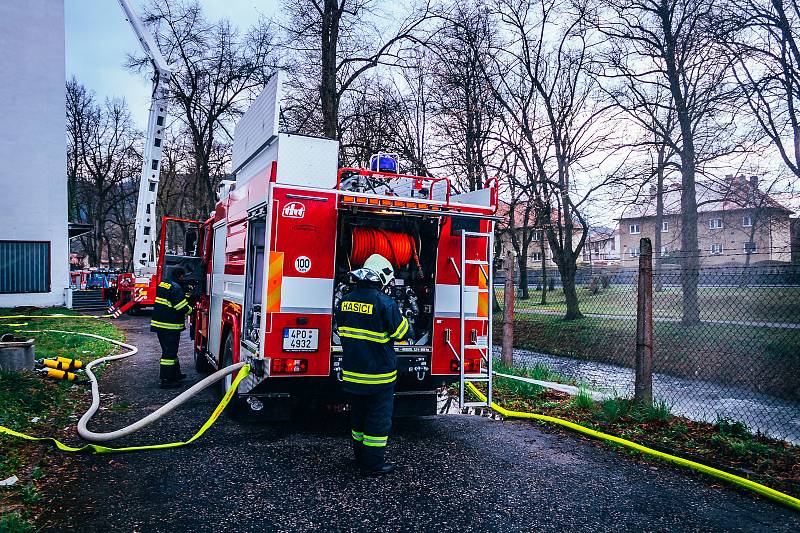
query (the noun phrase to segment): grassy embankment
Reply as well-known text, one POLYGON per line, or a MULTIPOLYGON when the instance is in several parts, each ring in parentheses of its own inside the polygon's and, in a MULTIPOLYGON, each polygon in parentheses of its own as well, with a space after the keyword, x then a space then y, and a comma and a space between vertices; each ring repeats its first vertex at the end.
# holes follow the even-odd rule
MULTIPOLYGON (((725 320, 794 323, 800 323, 800 287, 699 287, 698 292, 698 304, 700 308, 702 320, 725 320)), ((612 286, 592 294, 588 289, 581 287, 576 289, 582 313, 635 317, 637 298, 635 285, 612 286)), ((682 311, 682 296, 681 289, 676 287, 666 287, 661 291, 654 292, 653 312, 655 318, 680 318, 682 311)), ((529 300, 516 299, 516 311, 550 311, 563 312, 566 308, 563 292, 560 288, 548 292, 547 297, 548 302, 544 305, 539 304, 541 293, 531 289, 529 300)), ((503 288, 496 288, 498 301, 503 303, 503 288)))
MULTIPOLYGON (((574 396, 506 378, 496 378, 494 384, 495 401, 509 410, 538 413, 563 418, 597 430, 728 471, 800 498, 800 472, 796 469, 800 461, 800 448, 781 441, 753 435, 744 424, 723 419, 714 424, 699 422, 671 415, 667 404, 661 403, 645 407, 639 406, 627 399, 615 398, 597 402, 583 392, 574 396)), ((533 369, 500 367, 498 371, 509 374, 521 375, 537 379, 571 384, 575 383, 550 371, 546 366, 538 365, 533 369)), ((629 455, 641 457, 638 453, 615 445, 603 443, 629 455)))
MULTIPOLYGON (((656 321, 654 325, 654 371, 692 379, 714 381, 787 398, 800 398, 800 385, 795 377, 800 374, 800 329, 774 328, 750 325, 708 323, 686 326, 676 321, 656 321)), ((585 313, 613 315, 629 315, 629 319, 589 317, 565 322, 560 316, 536 314, 538 310, 563 311, 563 295, 560 290, 548 294, 551 303, 545 306, 537 305, 535 298, 517 301, 514 323, 515 347, 536 351, 632 367, 635 354, 635 316, 636 294, 629 289, 610 288, 593 295, 581 288, 581 310, 585 313)), ((800 292, 796 289, 741 289, 733 288, 705 289, 700 290, 701 318, 719 320, 786 322, 800 322, 800 292)), ((654 299, 654 313, 656 317, 678 318, 680 314, 679 294, 671 290, 669 294, 658 294, 654 299)), ((495 316, 499 325, 499 311, 495 316)))
MULTIPOLYGON (((0 425, 37 436, 50 436, 69 439, 74 436, 74 424, 78 415, 88 404, 89 399, 85 385, 50 380, 36 373, 0 372, 0 425)), ((29 520, 41 511, 41 485, 65 473, 63 456, 48 447, 0 435, 0 481, 14 475, 20 479, 14 486, 0 489, 0 531, 29 531, 32 527, 29 520)), ((0 320, 0 334, 11 333, 36 340, 36 358, 63 356, 87 362, 116 351, 117 347, 107 342, 81 336, 49 333, 28 333, 24 330, 54 329, 90 333, 124 341, 123 333, 107 320, 81 319, 57 319, 42 319, 0 320), (26 324, 21 326, 13 326, 9 324, 26 324)), ((0 316, 14 314, 21 315, 76 314, 62 309, 0 308, 0 316)))

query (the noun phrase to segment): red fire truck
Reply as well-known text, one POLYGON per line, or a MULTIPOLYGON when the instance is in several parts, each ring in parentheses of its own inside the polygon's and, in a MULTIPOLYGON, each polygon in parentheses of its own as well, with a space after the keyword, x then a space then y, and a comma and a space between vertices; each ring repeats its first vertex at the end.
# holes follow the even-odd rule
MULTIPOLYGON (((201 227, 199 249, 204 275, 201 297, 192 316, 196 367, 203 372, 247 360, 255 370, 238 388, 237 408, 260 411, 272 418, 285 418, 294 403, 325 402, 337 396, 342 354, 333 309, 353 285, 348 274, 373 253, 380 253, 394 263, 397 281, 386 289, 412 325, 413 336, 395 347, 398 357, 396 414, 435 414, 437 387, 456 381, 466 379, 490 381, 492 318, 491 298, 494 216, 497 205, 497 183, 494 179, 482 190, 453 195, 449 180, 396 173, 396 159, 387 155, 373 156, 371 169, 337 168, 338 142, 331 140, 284 133, 271 134, 266 142, 247 139, 248 133, 260 129, 276 104, 265 105, 262 99, 276 98, 275 89, 260 96, 236 127, 234 151, 235 181, 223 181, 215 213, 201 227)), ((231 385, 230 376, 222 385, 225 392, 231 385)))
POLYGON ((161 221, 156 258, 152 274, 142 273, 123 273, 118 276, 114 288, 109 293, 114 295, 111 299, 115 302, 108 310, 111 315, 117 318, 126 312, 135 315, 141 308, 154 306, 155 301, 156 287, 169 267, 181 266, 187 272, 186 279, 190 289, 200 284, 202 276, 201 265, 197 258, 197 241, 201 225, 199 221, 166 216, 161 221))

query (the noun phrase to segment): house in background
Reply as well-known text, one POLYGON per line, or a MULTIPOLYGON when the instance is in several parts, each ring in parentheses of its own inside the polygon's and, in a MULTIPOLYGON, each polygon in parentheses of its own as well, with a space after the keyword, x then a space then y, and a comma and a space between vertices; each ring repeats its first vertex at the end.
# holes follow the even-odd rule
MULTIPOLYGON (((545 235, 544 236, 544 246, 542 246, 542 230, 535 227, 535 216, 532 206, 526 218, 527 205, 523 203, 517 203, 514 207, 513 229, 510 223, 510 216, 511 204, 500 200, 498 207, 497 215, 503 221, 498 224, 496 245, 502 259, 508 251, 514 251, 511 233, 521 242, 523 235, 528 235, 531 240, 528 246, 527 265, 529 269, 541 269, 543 253, 547 269, 556 269, 558 265, 554 262, 552 251, 545 235)), ((576 249, 581 237, 583 229, 577 220, 573 228, 573 249, 576 249)), ((558 213, 554 209, 550 217, 557 222, 558 218, 558 213)), ((578 258, 577 264, 582 264, 582 256, 578 258)))
POLYGON ((42 306, 64 305, 69 282, 69 264, 65 132, 65 55, 64 2, 59 0, 0 1, 0 115, 3 125, 0 129, 0 179, 3 195, 0 205, 0 307, 27 305, 42 306))
POLYGON ((583 262, 595 266, 605 266, 618 265, 620 261, 620 239, 619 230, 601 226, 591 228, 582 252, 583 256, 583 262))
MULTIPOLYGON (((744 264, 750 255, 750 262, 769 261, 789 262, 791 258, 790 239, 790 210, 758 188, 758 177, 728 176, 720 182, 698 182, 696 186, 698 209, 698 238, 701 265, 708 266, 735 263, 744 264)), ((667 260, 681 249, 681 233, 680 186, 672 185, 664 188, 664 214, 661 226, 656 228, 656 199, 654 195, 627 207, 619 220, 619 230, 621 249, 621 265, 634 268, 640 255, 639 240, 643 237, 649 237, 655 247, 655 232, 661 232, 661 256, 667 260)))

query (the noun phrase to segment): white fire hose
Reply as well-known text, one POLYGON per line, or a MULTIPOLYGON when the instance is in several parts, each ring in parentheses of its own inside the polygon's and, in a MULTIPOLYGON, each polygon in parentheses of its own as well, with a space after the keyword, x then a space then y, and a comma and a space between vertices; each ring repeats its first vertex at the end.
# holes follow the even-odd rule
POLYGON ((100 398, 98 382, 96 377, 92 371, 92 367, 104 362, 126 358, 138 353, 138 347, 95 334, 72 331, 54 330, 27 330, 26 333, 36 333, 41 332, 77 335, 94 338, 120 346, 127 350, 122 353, 99 358, 87 364, 84 369, 91 383, 92 403, 88 410, 83 414, 78 423, 77 430, 80 437, 91 442, 103 442, 120 438, 134 433, 158 420, 175 409, 200 392, 226 376, 235 373, 248 363, 241 362, 221 369, 206 377, 167 403, 143 418, 123 428, 114 431, 103 433, 93 432, 87 428, 88 423, 96 413, 100 405, 100 398))

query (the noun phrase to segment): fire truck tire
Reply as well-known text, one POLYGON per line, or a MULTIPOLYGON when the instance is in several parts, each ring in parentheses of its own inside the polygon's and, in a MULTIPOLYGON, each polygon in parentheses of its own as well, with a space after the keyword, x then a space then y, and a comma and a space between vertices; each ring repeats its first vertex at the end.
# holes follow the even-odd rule
POLYGON ((128 309, 127 313, 131 316, 138 316, 141 312, 141 308, 137 305, 135 305, 128 309))
MULTIPOLYGON (((221 364, 220 368, 224 368, 233 364, 233 334, 229 331, 225 338, 221 364)), ((230 417, 236 419, 242 409, 242 399, 238 395, 234 395, 224 412, 230 417)), ((232 384, 233 378, 229 375, 220 381, 220 396, 224 396, 232 384)))

